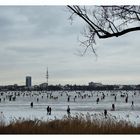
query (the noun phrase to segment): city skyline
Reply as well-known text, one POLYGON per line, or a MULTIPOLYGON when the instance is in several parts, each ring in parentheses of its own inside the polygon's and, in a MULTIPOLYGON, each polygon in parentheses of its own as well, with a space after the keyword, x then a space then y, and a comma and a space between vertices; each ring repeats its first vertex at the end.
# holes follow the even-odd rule
POLYGON ((42 83, 46 81, 46 67, 50 68, 49 69, 49 84, 67 84, 65 83, 73 84, 85 84, 91 81, 100 82, 104 84, 140 84, 140 78, 139 74, 140 68, 140 57, 139 53, 140 49, 139 44, 139 38, 140 32, 136 32, 130 33, 118 38, 113 38, 105 40, 97 40, 97 44, 95 46, 98 57, 97 57, 88 50, 84 57, 79 56, 79 51, 83 53, 84 49, 80 45, 78 38, 82 38, 80 34, 83 30, 85 23, 76 16, 72 24, 68 19, 70 15, 68 9, 64 6, 0 6, 0 47, 0 85, 15 84, 22 85, 26 82, 22 79, 25 79, 26 75, 30 75, 33 77, 34 85, 37 84, 42 83))

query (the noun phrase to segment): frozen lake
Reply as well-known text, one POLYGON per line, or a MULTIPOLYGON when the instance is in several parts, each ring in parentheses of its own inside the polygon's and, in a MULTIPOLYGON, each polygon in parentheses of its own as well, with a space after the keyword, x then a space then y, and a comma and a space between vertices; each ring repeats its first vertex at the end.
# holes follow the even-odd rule
POLYGON ((78 113, 96 115, 98 119, 98 117, 103 113, 104 109, 107 109, 108 113, 117 118, 118 120, 123 119, 127 121, 131 121, 131 122, 136 124, 140 124, 140 92, 138 91, 83 91, 47 91, 49 92, 41 91, 34 91, 30 92, 26 91, 21 92, 21 91, 9 91, 5 92, 0 92, 0 112, 3 112, 4 116, 4 121, 7 123, 14 119, 24 118, 27 119, 35 119, 35 118, 43 120, 54 119, 59 118, 57 119, 61 119, 64 115, 68 115, 66 111, 69 104, 71 111, 71 115, 74 116, 78 113), (47 115, 47 111, 46 109, 48 105, 52 108, 52 112, 51 115, 47 115), (115 106, 115 111, 112 111, 112 104, 116 105, 115 106), (33 106, 31 109, 30 103, 33 102, 33 106), (97 98, 99 98, 99 102, 97 104, 97 98), (133 107, 132 105, 132 100, 134 103, 133 107), (69 97, 69 102, 68 100, 69 97), (127 102, 126 100, 127 97, 127 102))

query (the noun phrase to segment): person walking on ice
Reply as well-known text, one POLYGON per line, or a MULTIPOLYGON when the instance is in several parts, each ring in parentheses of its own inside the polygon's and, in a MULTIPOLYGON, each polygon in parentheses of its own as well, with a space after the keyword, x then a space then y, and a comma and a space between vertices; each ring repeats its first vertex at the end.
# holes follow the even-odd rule
POLYGON ((51 107, 49 106, 47 106, 47 115, 51 115, 51 107))
POLYGON ((132 109, 134 109, 134 101, 132 101, 131 106, 132 109))
POLYGON ((128 95, 125 99, 125 102, 128 103, 128 95))
POLYGON ((33 103, 32 101, 30 105, 31 107, 32 109, 33 107, 33 103))
POLYGON ((47 115, 49 115, 49 106, 47 106, 47 115))
POLYGON ((97 98, 96 101, 97 105, 99 101, 99 98, 97 98))
POLYGON ((117 99, 116 94, 114 98, 115 102, 116 102, 117 99))
POLYGON ((70 109, 69 104, 67 110, 68 117, 70 117, 70 109))
POLYGON ((115 104, 112 104, 112 111, 115 111, 115 104))
POLYGON ((104 113, 105 118, 107 118, 107 110, 105 108, 104 113))
POLYGON ((68 103, 70 100, 70 96, 68 96, 67 101, 68 103))
POLYGON ((50 106, 49 108, 49 115, 51 115, 51 110, 52 110, 50 106))

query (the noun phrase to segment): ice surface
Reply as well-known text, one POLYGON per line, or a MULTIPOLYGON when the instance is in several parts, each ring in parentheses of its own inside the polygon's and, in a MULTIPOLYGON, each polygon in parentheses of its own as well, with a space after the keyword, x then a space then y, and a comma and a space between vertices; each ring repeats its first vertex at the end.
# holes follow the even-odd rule
POLYGON ((57 118, 60 119, 65 115, 67 115, 67 107, 69 104, 71 111, 71 115, 74 116, 78 113, 86 114, 88 113, 94 116, 95 117, 94 115, 98 115, 98 119, 100 116, 99 114, 103 114, 104 109, 107 109, 108 113, 115 117, 119 120, 123 119, 124 120, 129 121, 135 124, 140 124, 140 92, 138 91, 47 91, 49 92, 41 91, 24 92, 18 91, 8 91, 6 92, 0 92, 0 112, 2 112, 5 118, 0 119, 0 121, 4 120, 7 124, 14 119, 18 119, 22 118, 27 119, 34 119, 36 118, 42 120, 52 120, 57 118), (51 115, 47 115, 47 111, 46 109, 48 105, 52 108, 52 112, 51 115), (112 111, 112 104, 115 104, 115 111, 112 111), (30 105, 30 104, 32 101, 34 105, 32 109, 30 105), (128 101, 126 104, 126 100, 125 100, 128 95, 128 101), (96 102, 97 98, 99 98, 99 103, 96 102), (16 97, 15 101, 13 101, 13 97, 16 97), (70 97, 70 101, 68 103, 68 97, 70 97), (132 106, 132 101, 134 101, 134 106, 132 106), (125 97, 121 97, 121 95, 125 95, 125 97), (105 95, 105 98, 103 99, 103 95, 105 95), (10 102, 10 96, 12 97, 10 102), (115 95, 116 97, 116 102, 115 99, 115 95))

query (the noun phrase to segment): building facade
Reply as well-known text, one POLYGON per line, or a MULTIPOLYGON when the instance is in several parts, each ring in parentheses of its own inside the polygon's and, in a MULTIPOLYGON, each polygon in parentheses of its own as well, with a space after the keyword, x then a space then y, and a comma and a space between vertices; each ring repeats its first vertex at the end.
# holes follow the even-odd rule
POLYGON ((32 83, 31 76, 26 76, 26 87, 31 88, 32 87, 32 83))
POLYGON ((103 86, 102 83, 99 83, 89 82, 89 86, 94 87, 99 87, 103 86))

